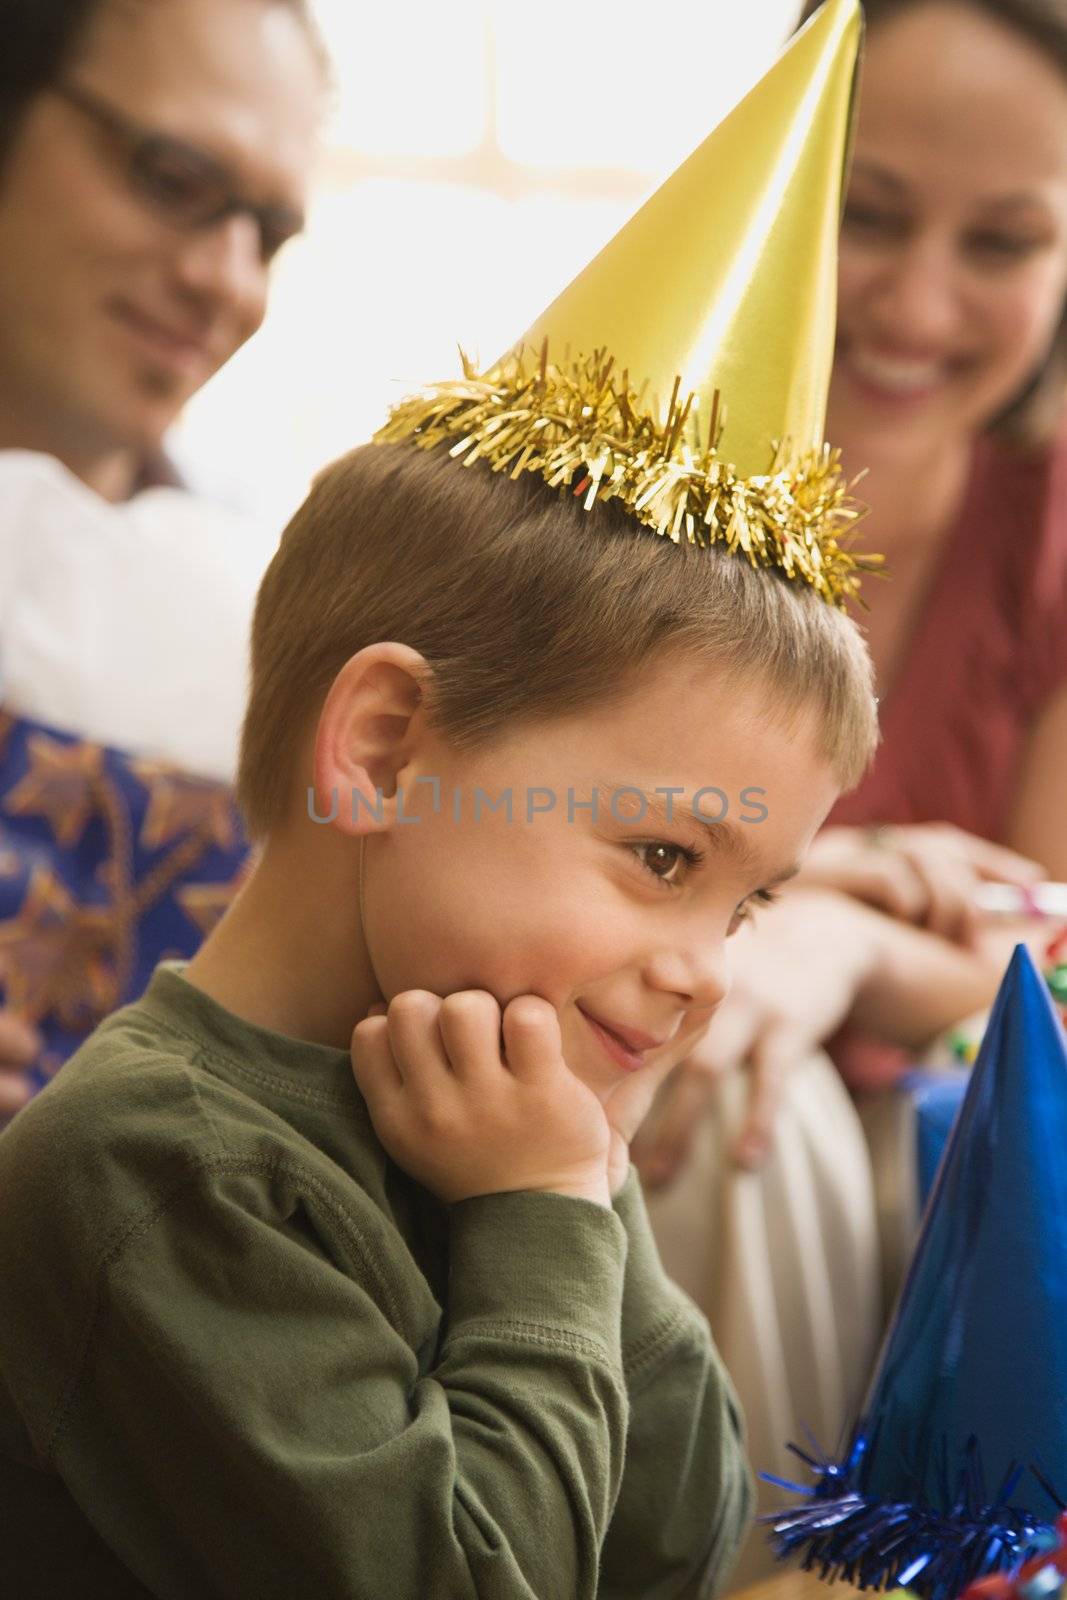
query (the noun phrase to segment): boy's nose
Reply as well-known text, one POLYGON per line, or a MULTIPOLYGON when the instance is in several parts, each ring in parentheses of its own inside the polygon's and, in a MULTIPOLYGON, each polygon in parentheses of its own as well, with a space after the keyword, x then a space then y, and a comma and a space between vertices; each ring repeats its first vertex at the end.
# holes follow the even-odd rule
POLYGON ((657 953, 649 963, 647 975, 650 986, 671 993, 688 1005, 696 1007, 715 1007, 725 996, 729 987, 729 966, 725 941, 711 936, 693 942, 690 948, 657 953))

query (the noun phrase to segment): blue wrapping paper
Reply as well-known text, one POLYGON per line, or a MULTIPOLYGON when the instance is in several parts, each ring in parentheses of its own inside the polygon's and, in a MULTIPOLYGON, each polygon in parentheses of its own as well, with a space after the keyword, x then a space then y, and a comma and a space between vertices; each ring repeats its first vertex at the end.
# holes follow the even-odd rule
POLYGON ((158 960, 190 957, 225 910, 243 876, 249 849, 227 786, 186 773, 173 766, 95 744, 0 710, 0 1002, 38 1026, 46 1046, 30 1077, 36 1089, 45 1084, 104 1015, 141 994, 158 960))

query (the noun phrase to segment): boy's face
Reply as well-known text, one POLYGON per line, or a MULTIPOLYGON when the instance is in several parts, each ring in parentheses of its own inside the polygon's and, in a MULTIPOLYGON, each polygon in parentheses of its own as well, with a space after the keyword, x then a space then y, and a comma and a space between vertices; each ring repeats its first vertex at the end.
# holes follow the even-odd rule
POLYGON ((610 1094, 629 1074, 678 1061, 690 1051, 728 987, 727 942, 763 891, 792 873, 839 789, 803 714, 787 729, 766 718, 768 691, 759 684, 738 689, 705 663, 685 657, 658 664, 618 699, 570 717, 524 727, 485 750, 462 755, 427 733, 400 777, 406 814, 419 819, 366 837, 363 915, 368 952, 384 997, 417 988, 443 995, 466 989, 488 990, 502 1006, 523 993, 546 998, 558 1012, 567 1064, 598 1095, 610 1094), (674 818, 643 816, 631 788, 645 791, 674 818), (696 809, 725 821, 710 829, 694 817, 694 800, 703 789, 696 809), (488 807, 511 792, 512 814, 488 807), (596 790, 599 811, 587 808, 596 790))

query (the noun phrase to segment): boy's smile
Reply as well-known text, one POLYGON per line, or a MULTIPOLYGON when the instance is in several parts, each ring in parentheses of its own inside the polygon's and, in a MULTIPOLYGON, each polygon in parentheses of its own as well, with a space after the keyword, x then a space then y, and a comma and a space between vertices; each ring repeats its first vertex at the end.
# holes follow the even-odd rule
POLYGON ((636 1070, 643 1066, 650 1052, 660 1048, 666 1043, 666 1039, 656 1039, 637 1030, 626 1028, 594 1015, 579 1003, 577 1008, 589 1024, 594 1034, 610 1056, 626 1071, 636 1070))

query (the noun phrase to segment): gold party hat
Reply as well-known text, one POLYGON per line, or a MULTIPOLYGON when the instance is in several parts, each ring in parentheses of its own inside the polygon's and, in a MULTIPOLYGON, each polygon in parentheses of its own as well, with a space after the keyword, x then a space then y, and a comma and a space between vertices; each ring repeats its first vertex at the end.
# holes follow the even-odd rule
POLYGON ((615 498, 652 531, 699 545, 721 543, 812 587, 834 605, 857 593, 860 571, 878 566, 879 557, 852 554, 845 546, 860 509, 849 498, 836 453, 822 442, 834 342, 837 245, 862 22, 858 0, 827 0, 746 98, 649 200, 506 354, 480 375, 464 356, 464 376, 402 401, 376 436, 380 442, 411 441, 428 449, 444 442, 465 466, 481 461, 514 477, 530 471, 592 503, 615 498))

